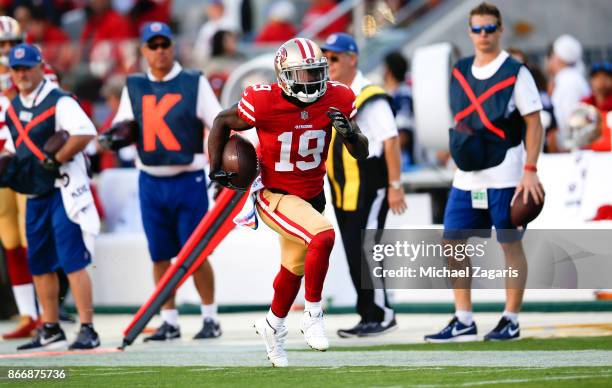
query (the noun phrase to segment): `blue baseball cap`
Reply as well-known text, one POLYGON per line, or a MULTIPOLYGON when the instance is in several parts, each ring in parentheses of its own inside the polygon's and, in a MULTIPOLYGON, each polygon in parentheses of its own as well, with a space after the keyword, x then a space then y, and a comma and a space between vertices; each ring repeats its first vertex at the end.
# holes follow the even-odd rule
POLYGON ((22 43, 11 48, 9 55, 9 65, 11 68, 21 66, 30 68, 42 63, 42 59, 41 54, 38 48, 33 45, 22 43))
POLYGON ((173 40, 173 36, 172 32, 170 28, 167 24, 160 22, 152 22, 146 24, 141 31, 141 42, 144 43, 148 42, 152 38, 159 36, 166 38, 171 41, 173 40))
POLYGON ((352 52, 356 54, 359 52, 358 47, 354 39, 350 34, 344 33, 334 33, 327 37, 326 41, 321 47, 322 51, 345 52, 352 52))

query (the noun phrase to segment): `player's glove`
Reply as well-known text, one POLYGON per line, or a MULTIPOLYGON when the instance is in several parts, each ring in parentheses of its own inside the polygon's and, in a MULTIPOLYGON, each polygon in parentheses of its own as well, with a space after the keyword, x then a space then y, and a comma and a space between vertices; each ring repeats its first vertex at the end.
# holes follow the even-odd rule
POLYGON ((63 148, 70 138, 70 134, 64 130, 59 130, 48 139, 47 140, 44 145, 42 151, 44 158, 41 162, 42 167, 46 170, 55 173, 55 175, 59 177, 59 170, 61 163, 57 161, 56 156, 59 151, 63 148))
POLYGON ((231 178, 235 177, 237 174, 234 172, 227 172, 222 170, 218 170, 210 173, 209 176, 210 180, 216 182, 222 186, 227 187, 231 189, 235 189, 235 188, 231 183, 231 178))
POLYGON ((326 114, 331 119, 333 127, 335 128, 337 132, 351 143, 355 141, 357 137, 357 133, 351 124, 348 118, 338 109, 334 107, 330 107, 326 114))
POLYGON ((2 177, 7 171, 12 160, 14 156, 15 155, 9 154, 0 154, 0 177, 2 177))
POLYGON ((108 150, 117 151, 122 148, 130 145, 136 142, 138 134, 138 127, 136 122, 128 120, 117 123, 104 133, 99 136, 98 140, 102 148, 108 150))
POLYGON ((56 160, 54 155, 51 155, 45 154, 45 159, 41 161, 41 164, 44 169, 50 172, 54 172, 58 177, 59 175, 59 169, 61 165, 61 163, 60 163, 56 160))
POLYGON ((213 200, 216 200, 220 194, 223 190, 224 187, 222 185, 215 181, 211 181, 209 185, 209 189, 211 190, 211 196, 213 200))

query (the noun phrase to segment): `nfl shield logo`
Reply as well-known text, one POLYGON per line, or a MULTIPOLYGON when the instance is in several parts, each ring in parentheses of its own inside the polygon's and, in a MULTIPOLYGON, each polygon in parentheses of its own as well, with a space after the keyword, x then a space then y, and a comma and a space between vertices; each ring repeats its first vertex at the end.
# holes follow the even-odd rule
POLYGON ((302 111, 301 114, 301 119, 303 120, 307 120, 309 116, 307 111, 302 111))
POLYGON ((25 55, 25 50, 22 48, 17 48, 15 52, 15 58, 18 59, 22 59, 25 55))
POLYGON ((160 23, 156 22, 156 23, 151 24, 151 31, 155 32, 159 32, 162 28, 162 25, 160 23))

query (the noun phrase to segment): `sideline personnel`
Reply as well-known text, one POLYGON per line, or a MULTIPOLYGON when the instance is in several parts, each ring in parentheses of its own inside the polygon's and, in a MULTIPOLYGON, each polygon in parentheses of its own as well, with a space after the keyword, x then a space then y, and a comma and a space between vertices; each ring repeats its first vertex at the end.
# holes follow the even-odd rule
MULTIPOLYGON (((470 35, 476 55, 459 60, 453 69, 450 90, 450 101, 456 124, 450 132, 450 151, 457 168, 444 215, 444 239, 461 244, 473 234, 470 230, 495 228, 505 256, 507 266, 515 268, 527 267, 521 240, 522 236, 510 222, 510 208, 513 198, 526 201, 528 195, 532 195, 536 203, 543 201, 543 189, 538 178, 536 166, 541 147, 543 132, 540 119, 541 101, 534 79, 526 67, 512 58, 499 46, 503 30, 501 14, 496 6, 484 2, 471 10, 469 20, 470 35)), ((455 315, 448 325, 438 333, 425 336, 427 342, 473 341, 477 339, 477 329, 473 319, 470 283, 468 278, 466 284, 454 284, 455 315)), ((524 292, 524 278, 518 284, 506 283, 506 306, 498 325, 485 336, 485 340, 508 340, 520 337, 518 318, 524 292)), ((457 265, 452 257, 450 266, 457 265)))
POLYGON ((401 167, 401 158, 397 126, 391 106, 391 99, 382 88, 372 84, 357 68, 358 60, 358 48, 352 36, 344 33, 337 33, 329 36, 322 48, 329 62, 331 80, 340 82, 351 87, 356 96, 357 115, 355 119, 357 124, 369 141, 369 158, 359 161, 349 155, 338 136, 333 136, 327 163, 328 175, 332 189, 333 204, 349 266, 352 280, 357 293, 357 311, 361 318, 360 322, 352 328, 338 330, 338 335, 344 338, 358 336, 373 336, 382 334, 397 328, 394 311, 389 306, 384 283, 367 290, 361 283, 361 271, 364 265, 362 257, 362 244, 359 237, 364 229, 383 229, 389 208, 396 214, 402 214, 406 208, 403 188, 400 181, 401 167))
MULTIPOLYGON (((173 35, 168 25, 158 22, 153 22, 144 26, 141 35, 141 52, 149 67, 148 72, 130 75, 123 90, 118 111, 112 123, 130 120, 138 123, 137 149, 139 154, 135 165, 140 169, 139 192, 142 220, 153 265, 154 280, 157 284, 208 210, 207 184, 204 171, 205 164, 204 147, 204 123, 210 128, 221 108, 206 78, 198 71, 183 69, 174 58, 173 35)), ((203 326, 193 339, 220 337, 221 330, 217 317, 217 307, 214 301, 214 275, 210 261, 205 261, 193 274, 194 282, 202 302, 201 309, 203 326)), ((181 337, 174 295, 162 306, 161 315, 164 322, 152 336, 147 337, 144 341, 162 341, 181 337)))
POLYGON ((31 342, 21 345, 17 350, 61 349, 67 345, 66 337, 58 322, 59 317, 58 304, 59 282, 55 271, 60 267, 67 274, 77 307, 81 324, 79 334, 69 349, 91 349, 100 346, 99 338, 93 327, 92 286, 86 267, 90 264, 93 251, 93 238, 99 231, 99 219, 89 187, 85 157, 81 153, 96 133, 94 125, 72 97, 44 78, 41 55, 38 49, 32 45, 20 44, 11 49, 9 56, 12 77, 20 93, 12 100, 6 115, 6 120, 16 152, 0 183, 7 184, 16 191, 29 195, 26 207, 26 228, 29 266, 34 279, 35 289, 42 307, 42 328, 31 342), (71 136, 55 155, 48 155, 43 152, 45 143, 60 130, 66 130, 71 136))

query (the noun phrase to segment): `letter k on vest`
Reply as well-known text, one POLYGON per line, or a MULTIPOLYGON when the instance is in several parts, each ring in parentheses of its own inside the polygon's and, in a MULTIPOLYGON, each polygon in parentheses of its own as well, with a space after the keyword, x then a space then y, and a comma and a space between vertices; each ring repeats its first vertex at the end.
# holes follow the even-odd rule
POLYGON ((165 115, 183 98, 180 94, 165 94, 157 104, 156 95, 144 95, 142 98, 143 120, 143 145, 144 151, 149 152, 156 150, 156 138, 158 138, 165 149, 172 151, 181 151, 181 146, 164 120, 165 115))

